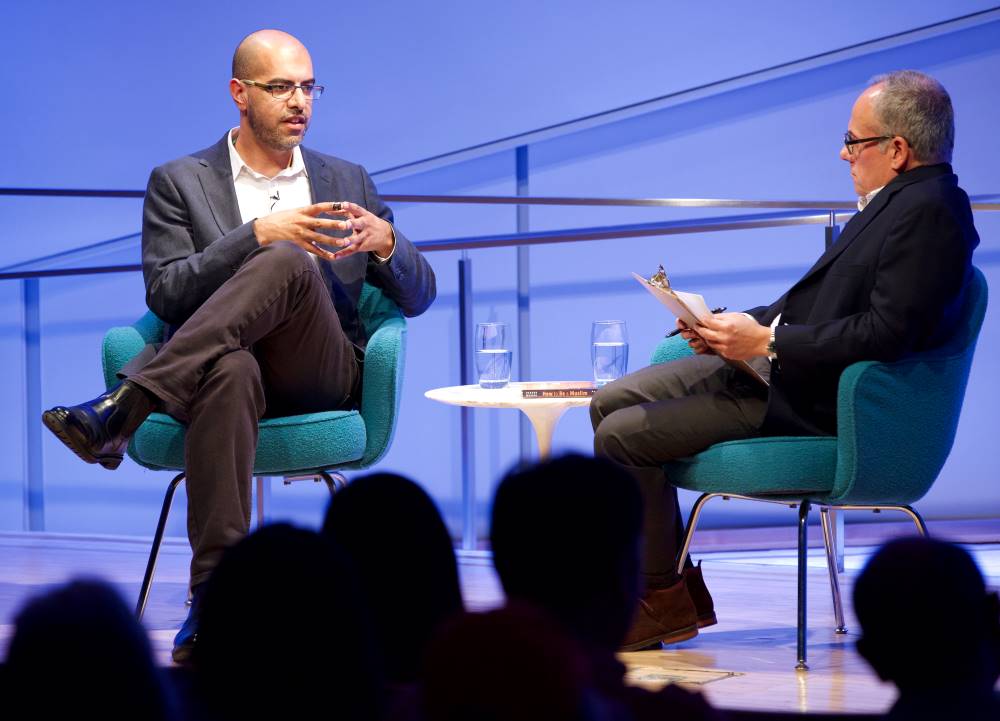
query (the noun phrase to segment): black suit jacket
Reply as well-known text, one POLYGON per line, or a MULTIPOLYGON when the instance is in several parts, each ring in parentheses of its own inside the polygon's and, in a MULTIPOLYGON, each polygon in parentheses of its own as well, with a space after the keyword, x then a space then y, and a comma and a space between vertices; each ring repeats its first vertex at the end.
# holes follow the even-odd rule
MULTIPOLYGON (((258 247, 251 222, 242 223, 232 175, 227 134, 214 146, 170 162, 152 170, 145 197, 142 233, 142 261, 149 308, 172 327, 178 327, 239 268, 245 258, 258 247)), ((333 262, 321 260, 319 264, 347 337, 362 349, 367 341, 356 307, 364 280, 382 289, 408 317, 421 314, 436 296, 435 275, 426 260, 402 233, 395 229, 396 247, 389 263, 379 264, 366 253, 356 253, 333 262)), ((314 202, 352 201, 391 223, 393 214, 380 199, 368 174, 362 167, 337 158, 301 148, 314 202)))
POLYGON ((780 313, 782 317, 774 335, 778 359, 772 364, 769 403, 762 431, 770 435, 835 434, 837 390, 840 374, 851 363, 863 360, 891 361, 944 343, 955 321, 971 271, 971 254, 979 242, 968 199, 948 164, 918 167, 896 177, 860 212, 847 223, 837 241, 820 257, 813 267, 774 304, 747 311, 766 326, 780 313))

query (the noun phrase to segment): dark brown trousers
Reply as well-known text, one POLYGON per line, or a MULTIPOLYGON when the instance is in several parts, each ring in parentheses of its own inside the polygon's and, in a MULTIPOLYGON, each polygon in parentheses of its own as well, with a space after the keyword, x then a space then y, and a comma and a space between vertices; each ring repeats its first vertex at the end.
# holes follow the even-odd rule
POLYGON ((292 243, 278 242, 252 252, 236 272, 179 328, 149 363, 129 379, 159 397, 163 409, 186 425, 185 466, 188 502, 188 533, 192 549, 191 578, 192 587, 205 581, 225 550, 250 532, 251 488, 259 419, 266 416, 280 416, 346 408, 354 405, 360 378, 359 353, 344 333, 329 291, 312 257, 292 243))
MULTIPOLYGON (((714 443, 759 436, 767 405, 766 388, 726 364, 716 356, 702 355, 644 368, 605 386, 594 395, 590 408, 591 418, 595 433, 595 454, 607 457, 626 467, 638 481, 644 504, 642 570, 648 587, 663 587, 676 580, 676 561, 684 531, 675 487, 671 485, 662 468, 664 463, 702 451, 714 443)), ((767 378, 770 369, 766 359, 758 359, 752 364, 767 378)))

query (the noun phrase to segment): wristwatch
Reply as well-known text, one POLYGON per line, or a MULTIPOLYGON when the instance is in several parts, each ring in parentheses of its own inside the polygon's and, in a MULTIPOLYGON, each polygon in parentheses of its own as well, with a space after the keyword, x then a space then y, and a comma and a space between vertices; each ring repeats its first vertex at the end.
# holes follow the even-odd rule
POLYGON ((770 331, 770 336, 769 341, 766 348, 768 360, 772 361, 776 360, 777 356, 777 351, 775 343, 775 329, 773 326, 770 331))

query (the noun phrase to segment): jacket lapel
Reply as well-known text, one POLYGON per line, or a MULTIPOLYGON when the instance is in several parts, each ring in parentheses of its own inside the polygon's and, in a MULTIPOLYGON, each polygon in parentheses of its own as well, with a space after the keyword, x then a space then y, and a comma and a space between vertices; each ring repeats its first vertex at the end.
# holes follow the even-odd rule
POLYGON ((303 158, 309 179, 313 203, 337 201, 344 198, 334 198, 333 178, 331 170, 321 158, 305 148, 302 149, 303 158))
POLYGON ((208 204, 223 235, 230 232, 243 224, 236 195, 228 148, 229 132, 227 131, 223 138, 198 158, 202 166, 198 176, 208 204))

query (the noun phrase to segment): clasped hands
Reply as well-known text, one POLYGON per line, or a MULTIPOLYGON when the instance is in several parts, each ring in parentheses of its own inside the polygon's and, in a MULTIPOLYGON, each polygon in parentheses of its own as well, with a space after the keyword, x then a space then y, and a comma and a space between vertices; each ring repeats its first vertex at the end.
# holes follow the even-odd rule
POLYGON ((387 258, 393 251, 395 240, 391 225, 357 204, 345 201, 316 203, 312 205, 273 213, 254 220, 254 231, 257 241, 261 246, 281 240, 292 242, 318 257, 331 261, 360 252, 373 252, 381 258, 387 258), (322 234, 321 230, 349 231, 349 235, 345 237, 333 237, 322 234), (340 246, 341 250, 331 252, 318 245, 340 246), (336 216, 344 219, 336 220, 321 216, 336 216))
POLYGON ((755 357, 767 355, 767 347, 770 340, 770 328, 759 324, 751 317, 742 313, 718 313, 699 323, 692 329, 680 319, 676 321, 681 335, 696 354, 716 354, 730 360, 748 360, 755 357))

